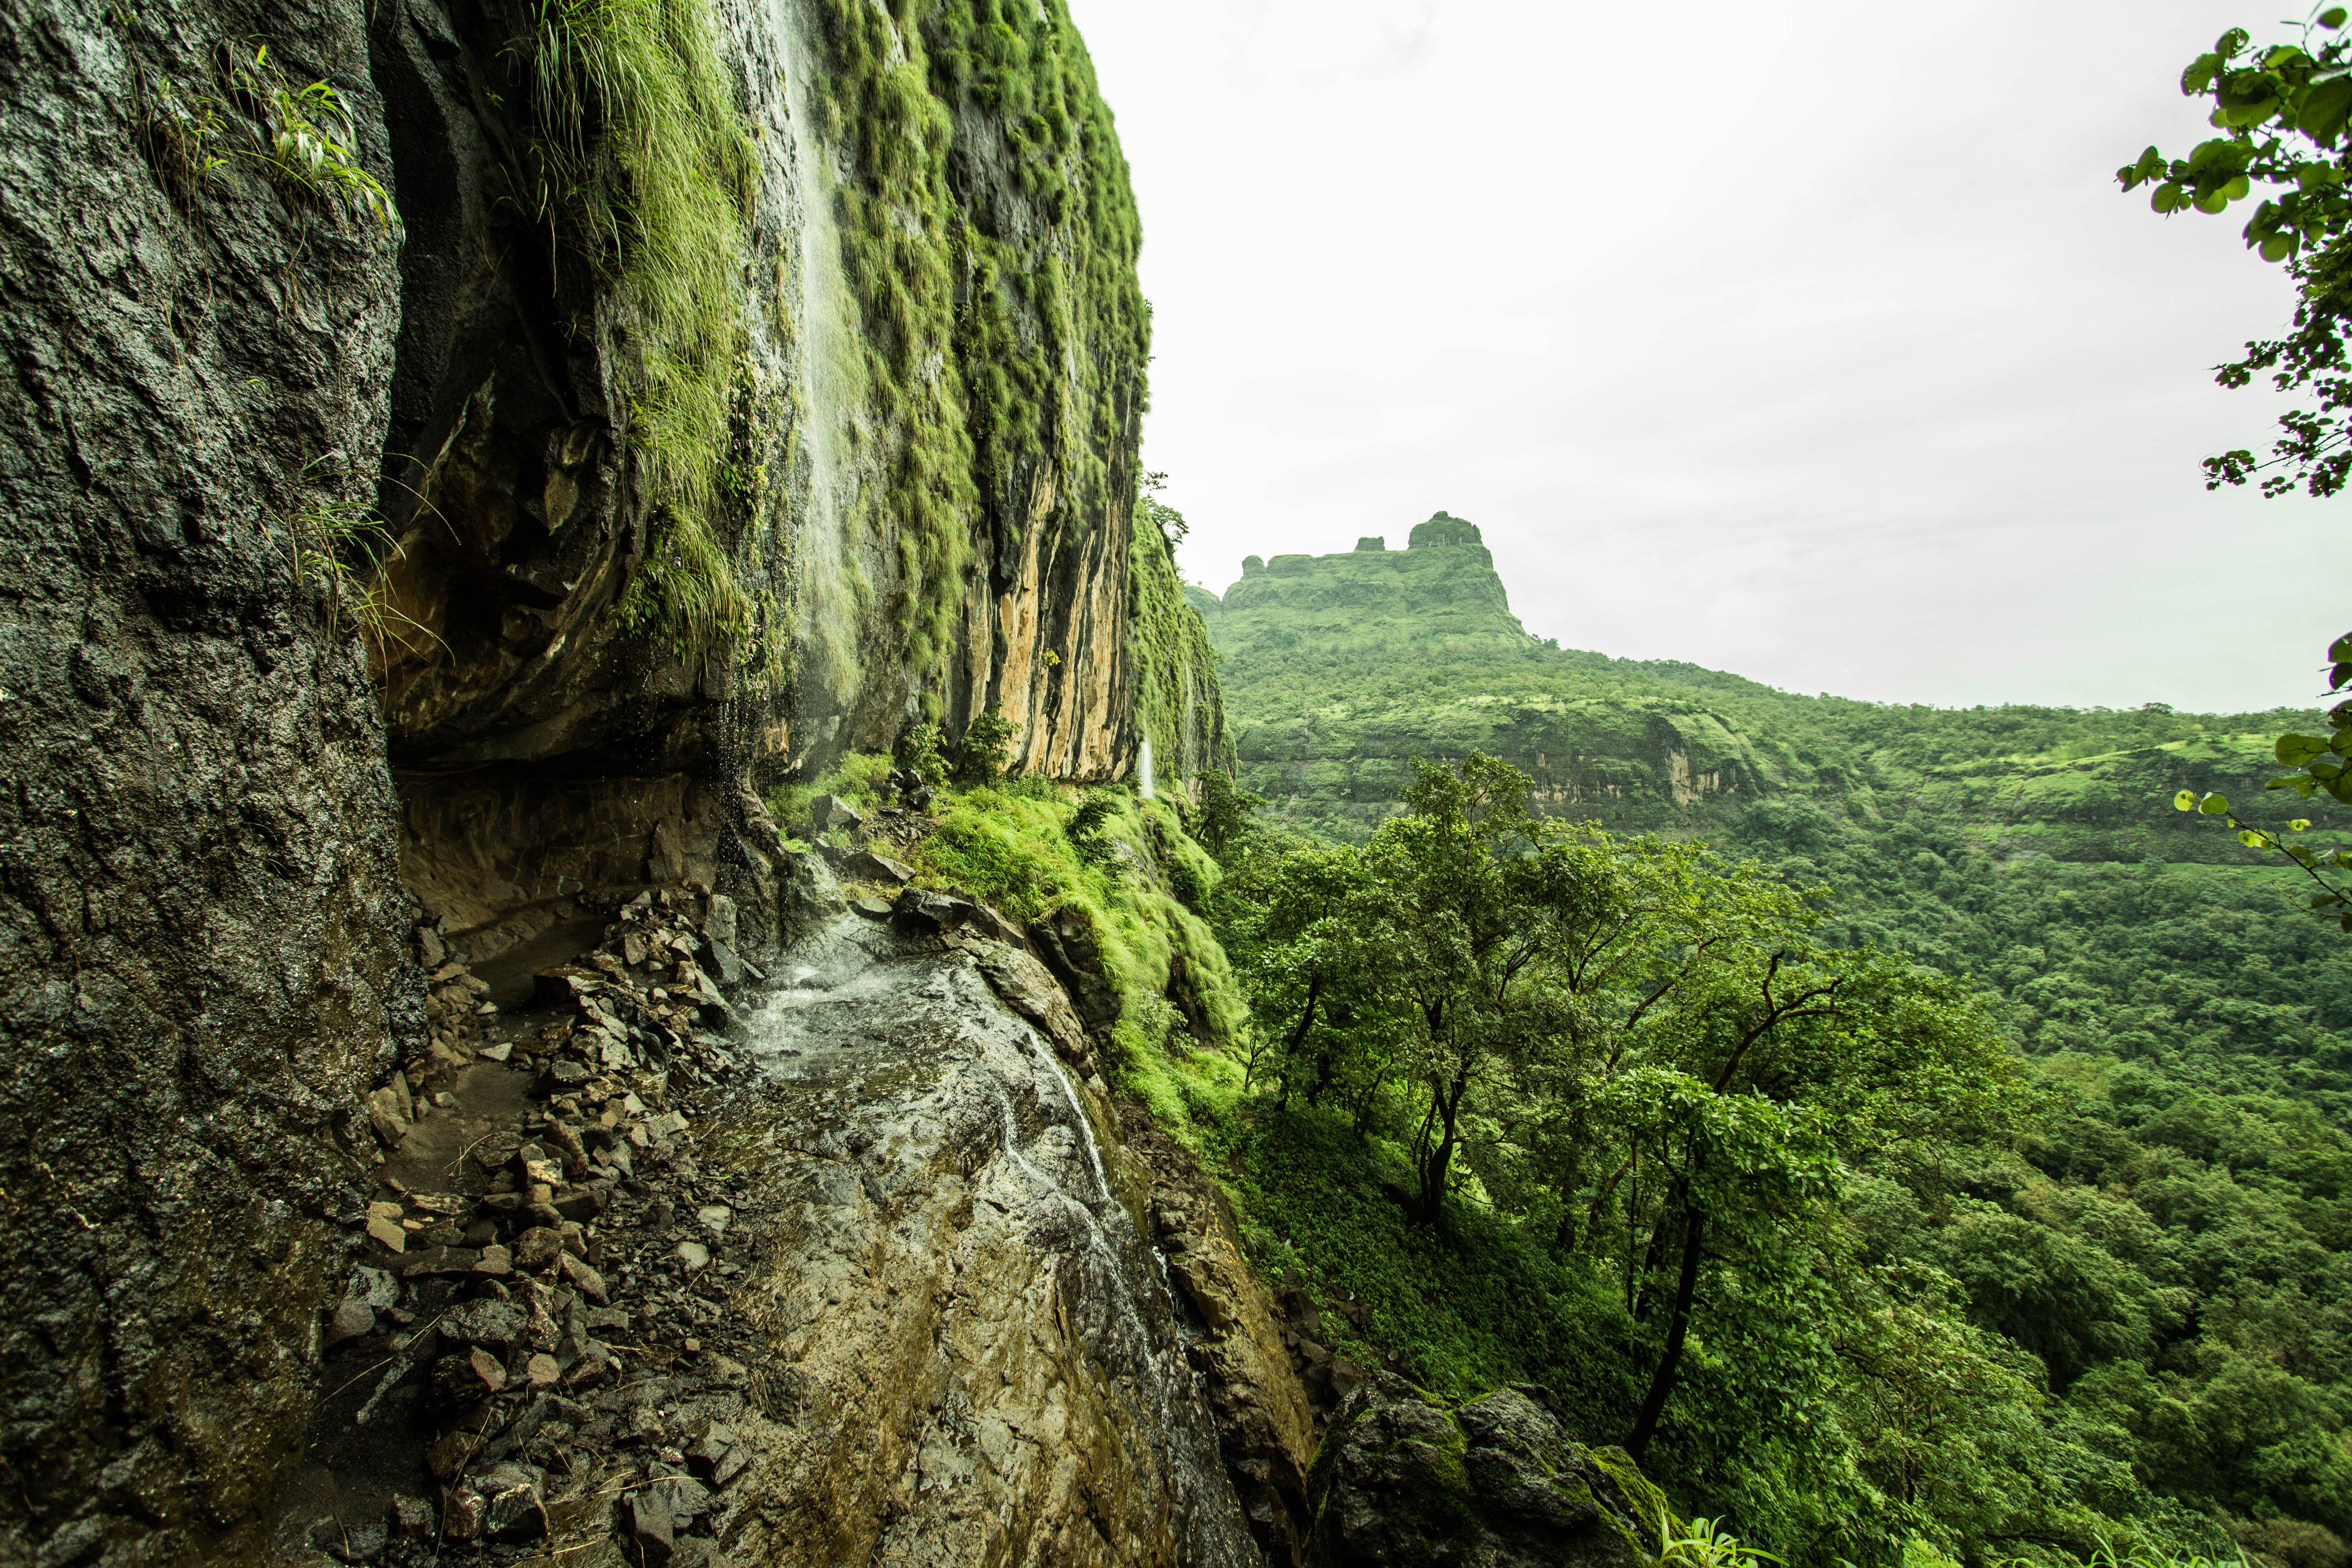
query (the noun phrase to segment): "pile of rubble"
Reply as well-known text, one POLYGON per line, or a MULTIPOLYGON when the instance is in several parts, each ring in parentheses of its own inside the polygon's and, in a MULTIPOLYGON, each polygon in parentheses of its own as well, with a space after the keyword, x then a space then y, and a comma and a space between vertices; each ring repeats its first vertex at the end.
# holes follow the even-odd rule
POLYGON ((346 1563, 425 1561, 456 1550, 514 1558, 563 1549, 567 1568, 698 1562, 745 1459, 722 1415, 739 1407, 750 1333, 719 1299, 740 1267, 725 1255, 740 1237, 732 1183, 698 1166, 688 1109, 695 1094, 740 1064, 724 1030, 733 1016, 715 981, 761 977, 733 952, 734 908, 724 896, 667 889, 617 906, 604 944, 577 963, 541 972, 533 1005, 502 1013, 464 965, 419 941, 434 967, 428 1047, 369 1100, 369 1123, 383 1147, 375 1194, 352 1190, 348 1279, 326 1318, 330 1395, 314 1424, 313 1517, 303 1516, 300 1487, 289 1517, 289 1542, 346 1563))

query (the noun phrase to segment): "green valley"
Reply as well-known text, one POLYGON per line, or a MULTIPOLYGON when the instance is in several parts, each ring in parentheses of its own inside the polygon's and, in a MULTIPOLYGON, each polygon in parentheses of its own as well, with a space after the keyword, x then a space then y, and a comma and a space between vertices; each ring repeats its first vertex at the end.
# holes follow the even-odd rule
POLYGON ((1695 666, 1566 650, 1525 633, 1475 526, 1440 512, 1403 549, 1253 560, 1224 595, 1189 589, 1220 655, 1234 783, 1210 774, 1192 826, 1222 860, 1223 884, 1202 902, 1255 1005, 1257 1045, 1247 1067, 1171 1047, 1156 1103, 1227 1164, 1262 1263, 1321 1294, 1336 1349, 1442 1389, 1543 1384, 1596 1436, 1629 1431, 1678 1504, 1795 1562, 2213 1557, 2338 1568, 2352 1525, 2352 983, 2344 934, 2308 912, 2293 867, 2261 862, 2216 820, 2172 809, 2175 792, 2220 790, 2284 820, 2270 741, 2313 714, 1895 706, 1793 694, 1695 666), (1552 993, 1513 1003, 1507 979, 1487 985, 1475 1061, 1433 1024, 1432 954, 1474 975, 1488 910, 1501 942, 1559 977, 1552 993), (1574 944, 1603 930, 1647 980, 1585 984, 1574 944), (1769 1068, 1704 1043, 1726 1030, 1795 1054, 1769 1068), (1800 976, 1828 1002, 1804 1025, 1773 1023, 1800 976), (1692 1184, 1728 1162, 1747 1173, 1703 1202, 1692 1184))

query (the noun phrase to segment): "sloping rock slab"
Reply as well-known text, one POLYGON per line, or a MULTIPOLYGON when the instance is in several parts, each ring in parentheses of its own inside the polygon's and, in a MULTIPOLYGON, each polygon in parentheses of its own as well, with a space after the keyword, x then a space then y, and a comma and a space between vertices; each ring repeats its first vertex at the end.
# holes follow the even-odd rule
POLYGON ((751 1459, 734 1484, 719 1548, 731 1561, 772 1565, 852 1563, 1254 1565, 1261 1562, 1217 1452, 1213 1419, 1181 1347, 1173 1303, 1148 1247, 1113 1192, 1095 1132, 1046 1039, 998 998, 971 952, 843 916, 778 962, 779 987, 745 1018, 761 1079, 714 1117, 704 1147, 746 1182, 740 1207, 761 1234, 755 1261, 729 1294, 761 1342, 747 1359, 749 1409, 728 1423, 751 1459))

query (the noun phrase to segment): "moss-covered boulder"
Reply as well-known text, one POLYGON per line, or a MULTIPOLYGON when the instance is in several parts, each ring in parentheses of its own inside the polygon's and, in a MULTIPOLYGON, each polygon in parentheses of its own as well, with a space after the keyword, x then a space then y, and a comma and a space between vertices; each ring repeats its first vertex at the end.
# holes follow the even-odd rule
POLYGON ((1383 1373, 1350 1394, 1327 1431, 1307 1483, 1312 1522, 1306 1561, 1313 1568, 1350 1568, 1354 1565, 1475 1564, 1484 1568, 1631 1568, 1650 1559, 1643 1543, 1655 1538, 1665 1500, 1621 1449, 1591 1447, 1571 1440, 1535 1389, 1506 1388, 1466 1402, 1454 1402, 1383 1373))

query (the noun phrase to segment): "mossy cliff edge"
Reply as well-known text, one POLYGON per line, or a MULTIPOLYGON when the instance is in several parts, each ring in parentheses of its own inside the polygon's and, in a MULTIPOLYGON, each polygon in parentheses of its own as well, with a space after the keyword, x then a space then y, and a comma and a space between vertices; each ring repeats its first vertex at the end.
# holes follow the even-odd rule
POLYGON ((405 811, 409 881, 482 949, 537 935, 581 888, 626 881, 665 824, 710 880, 727 880, 756 917, 772 897, 771 833, 751 787, 890 744, 910 722, 940 721, 951 737, 983 712, 1010 721, 1017 768, 1077 781, 1126 776, 1150 741, 1160 758, 1211 757, 1222 734, 1209 655, 1158 531, 1133 521, 1150 316, 1135 281, 1140 230, 1113 126, 1065 8, 820 0, 571 3, 398 15, 378 25, 375 68, 392 102, 395 173, 413 225, 382 509, 397 538, 379 654, 405 811))
POLYGON ((423 1047, 421 950, 481 961, 593 918, 582 896, 692 882, 735 897, 747 947, 770 936, 784 853, 758 791, 932 719, 951 737, 986 710, 1009 719, 1023 769, 1085 782, 1217 752, 1215 679, 1157 531, 1134 528, 1135 452, 1150 324, 1133 271, 1140 235, 1115 133, 1064 6, 843 0, 339 0, 291 10, 225 0, 34 0, 0 43, 10 384, 0 392, 0 729, 14 762, 0 845, 0 1563, 238 1559, 302 1443, 337 1221, 374 1154, 362 1098, 423 1047))

